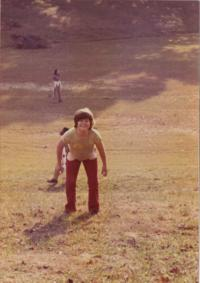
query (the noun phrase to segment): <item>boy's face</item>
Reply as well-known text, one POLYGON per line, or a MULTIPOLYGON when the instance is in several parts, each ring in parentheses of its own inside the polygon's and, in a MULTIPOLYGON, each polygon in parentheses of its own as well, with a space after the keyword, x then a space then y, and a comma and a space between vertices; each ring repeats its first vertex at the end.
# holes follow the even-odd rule
POLYGON ((84 118, 84 119, 79 120, 77 124, 77 128, 84 130, 89 130, 90 126, 90 120, 88 118, 84 118))

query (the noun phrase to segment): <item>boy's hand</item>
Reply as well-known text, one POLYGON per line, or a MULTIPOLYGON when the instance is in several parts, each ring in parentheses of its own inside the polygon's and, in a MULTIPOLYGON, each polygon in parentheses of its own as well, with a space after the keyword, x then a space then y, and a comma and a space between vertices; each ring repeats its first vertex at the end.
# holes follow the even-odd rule
POLYGON ((108 176, 107 175, 107 167, 103 165, 102 168, 102 172, 101 172, 104 177, 108 176))
POLYGON ((63 169, 61 164, 57 164, 56 166, 56 170, 60 173, 62 173, 62 171, 63 169))

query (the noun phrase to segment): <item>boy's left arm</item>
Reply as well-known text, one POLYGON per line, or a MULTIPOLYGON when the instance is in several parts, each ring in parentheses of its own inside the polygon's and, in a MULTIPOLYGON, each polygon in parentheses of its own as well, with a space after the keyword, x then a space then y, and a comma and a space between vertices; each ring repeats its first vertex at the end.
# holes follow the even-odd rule
POLYGON ((102 172, 101 172, 103 176, 107 176, 107 167, 106 156, 103 143, 101 141, 97 143, 96 146, 99 152, 102 162, 102 172))

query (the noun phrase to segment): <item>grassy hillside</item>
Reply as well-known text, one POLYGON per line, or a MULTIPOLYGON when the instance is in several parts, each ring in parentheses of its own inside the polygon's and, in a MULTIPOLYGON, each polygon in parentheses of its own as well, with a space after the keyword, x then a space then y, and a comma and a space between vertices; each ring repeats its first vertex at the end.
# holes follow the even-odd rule
POLYGON ((105 39, 114 39, 136 37, 168 35, 170 34, 197 33, 199 24, 199 5, 198 1, 165 1, 143 0, 129 0, 125 1, 119 0, 31 0, 8 0, 2 0, 2 46, 12 46, 16 44, 13 35, 19 35, 24 36, 33 35, 38 36, 45 40, 49 47, 59 42, 84 41, 93 41, 105 39))
MULTIPOLYGON (((4 29, 1 65, 0 101, 1 115, 1 137, 0 246, 0 283, 41 282, 107 283, 114 282, 144 283, 155 282, 185 283, 197 282, 198 272, 198 99, 198 87, 197 64, 199 44, 197 34, 188 30, 180 33, 148 34, 139 29, 140 35, 132 37, 126 29, 126 20, 122 21, 120 16, 125 10, 119 8, 115 18, 109 17, 102 34, 98 33, 98 41, 82 32, 81 27, 85 31, 86 23, 79 22, 80 32, 75 27, 71 37, 69 31, 59 33, 54 24, 62 19, 60 14, 69 6, 74 19, 88 19, 88 30, 100 30, 100 18, 106 15, 95 12, 96 6, 103 11, 105 3, 120 3, 120 1, 94 1, 93 9, 88 1, 13 1, 1 1, 7 20, 14 19, 21 26, 4 29), (45 180, 51 176, 55 163, 55 149, 59 136, 58 132, 64 126, 73 126, 73 113, 77 108, 89 106, 95 112, 96 126, 102 134, 106 149, 108 160, 109 173, 107 178, 100 177, 100 201, 101 209, 99 215, 91 216, 87 210, 87 181, 82 167, 77 184, 77 212, 69 216, 64 214, 65 195, 64 174, 56 186, 49 186, 45 180), (34 34, 49 40, 51 47, 44 49, 14 49, 10 36, 12 32, 22 34, 34 34), (51 78, 52 72, 56 67, 61 71, 63 103, 59 104, 49 96, 52 92, 51 78), (52 8, 59 5, 59 17, 37 16, 47 8, 52 8), (113 30, 105 31, 113 20, 113 30), (48 26, 41 23, 48 18, 48 26), (44 27, 52 26, 48 33, 44 27), (35 8, 31 10, 28 2, 35 8), (121 32, 119 25, 124 28, 121 32)), ((131 1, 138 5, 147 5, 147 1, 131 1)), ((127 3, 126 9, 129 17, 130 7, 127 3)), ((147 29, 154 30, 152 23, 149 27, 145 24, 147 29)), ((99 159, 99 172, 102 164, 99 159)))

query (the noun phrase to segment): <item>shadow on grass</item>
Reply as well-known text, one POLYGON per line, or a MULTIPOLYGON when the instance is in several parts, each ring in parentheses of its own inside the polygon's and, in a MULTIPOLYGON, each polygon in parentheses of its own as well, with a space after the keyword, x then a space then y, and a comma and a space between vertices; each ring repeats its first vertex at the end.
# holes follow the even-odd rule
POLYGON ((53 122, 61 116, 70 118, 77 109, 87 106, 95 111, 96 115, 115 104, 117 100, 127 100, 131 103, 139 102, 161 94, 165 91, 167 81, 171 79, 185 83, 197 85, 198 81, 198 37, 187 33, 192 32, 198 33, 199 3, 192 1, 113 1, 78 1, 54 0, 39 1, 11 0, 13 1, 3 1, 2 11, 3 9, 2 20, 7 28, 3 28, 4 38, 14 32, 13 27, 24 28, 32 24, 33 17, 37 25, 34 30, 40 31, 42 26, 46 31, 46 35, 53 43, 57 39, 62 45, 56 52, 57 56, 52 56, 55 52, 53 47, 46 50, 18 50, 14 52, 8 49, 2 57, 1 78, 3 83, 12 82, 5 93, 4 85, 1 90, 1 110, 5 111, 1 121, 1 126, 24 122, 29 126, 39 123, 46 124, 53 122), (63 103, 56 104, 49 100, 48 95, 53 90, 41 91, 41 84, 49 83, 51 72, 59 64, 63 82, 66 80, 66 88, 62 89, 63 103), (70 38, 85 42, 76 44, 70 43, 70 38), (24 10, 28 12, 29 17, 23 18, 24 10), (28 83, 31 89, 23 89, 28 83), (21 84, 17 89, 14 83, 21 84))
MULTIPOLYGON (((38 91, 40 85, 33 74, 35 69, 34 63, 25 66, 31 71, 27 72, 35 80, 30 83, 35 85, 32 90, 28 89, 12 88, 4 90, 2 85, 1 94, 1 109, 3 114, 1 120, 1 127, 14 123, 23 122, 32 127, 33 124, 49 124, 63 116, 70 119, 76 110, 86 106, 92 109, 97 116, 103 111, 113 105, 119 100, 126 101, 132 103, 138 103, 151 98, 165 93, 168 80, 174 80, 181 83, 196 86, 198 81, 198 70, 197 66, 198 50, 197 40, 195 36, 172 36, 157 38, 139 38, 134 41, 105 42, 104 44, 82 45, 81 48, 71 52, 72 67, 68 73, 63 72, 63 86, 62 93, 63 103, 55 104, 48 96, 48 92, 44 91, 38 91), (94 50, 89 53, 88 48, 94 50), (64 81, 67 74, 68 80, 64 81)), ((23 79, 29 80, 21 71, 21 59, 25 56, 22 51, 19 58, 10 58, 11 62, 15 62, 19 69, 14 68, 13 75, 16 72, 21 74, 23 79)), ((44 67, 46 66, 47 54, 43 53, 43 57, 36 52, 33 62, 43 60, 44 67)), ((2 73, 3 82, 8 76, 12 76, 9 68, 2 73)), ((63 61, 62 68, 67 68, 67 61, 63 61)), ((44 78, 44 68, 40 72, 41 79, 44 78)), ((64 57, 65 53, 59 53, 60 57, 64 57)), ((31 51, 28 51, 26 56, 30 56, 31 51)))
POLYGON ((18 26, 18 34, 22 28, 27 32, 31 29, 25 28, 35 20, 35 28, 34 32, 40 33, 42 28, 42 35, 55 43, 61 40, 71 41, 78 40, 101 40, 101 38, 113 38, 141 35, 151 35, 167 34, 175 32, 198 32, 198 12, 199 8, 198 1, 187 1, 183 0, 175 1, 132 0, 126 1, 121 0, 117 1, 101 1, 87 0, 83 1, 65 0, 51 0, 37 1, 33 0, 25 1, 12 0, 8 1, 2 1, 2 23, 8 28, 2 29, 3 35, 13 33, 18 26), (28 16, 24 17, 25 12, 28 16))
POLYGON ((65 189, 65 184, 64 183, 57 185, 53 184, 48 186, 47 191, 48 192, 55 193, 59 192, 63 192, 65 189))
POLYGON ((92 216, 89 212, 85 212, 80 215, 79 215, 72 219, 68 219, 70 215, 67 215, 64 211, 61 215, 53 217, 51 221, 44 225, 39 222, 35 224, 32 228, 24 230, 24 234, 29 238, 30 242, 36 244, 47 241, 51 238, 57 235, 61 234, 65 234, 73 232, 72 226, 74 225, 78 225, 83 222, 87 222, 92 216))
POLYGON ((95 216, 89 213, 90 212, 86 212, 82 214, 73 219, 74 220, 70 223, 74 225, 77 224, 78 224, 82 222, 86 222, 88 220, 92 217, 95 216))

